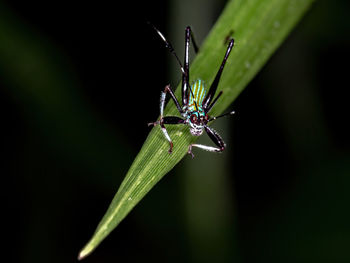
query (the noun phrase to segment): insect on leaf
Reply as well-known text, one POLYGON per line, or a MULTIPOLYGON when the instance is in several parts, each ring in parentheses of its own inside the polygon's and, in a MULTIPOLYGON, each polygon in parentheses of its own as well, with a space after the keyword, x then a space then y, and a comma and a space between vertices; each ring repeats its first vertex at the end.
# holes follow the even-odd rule
MULTIPOLYGON (((309 0, 237 0, 229 1, 223 12, 211 31, 190 67, 190 78, 194 80, 199 79, 212 84, 227 47, 226 41, 234 31, 235 45, 226 64, 219 84, 218 91, 223 91, 223 94, 211 111, 212 117, 220 114, 228 107, 258 72, 273 53, 281 44, 288 34, 302 17, 313 1, 309 0)), ((168 152, 169 144, 158 126, 153 128, 121 184, 108 209, 90 240, 78 255, 80 260, 93 251, 110 232, 119 224, 134 207, 164 175, 168 173, 186 154, 189 146, 195 139, 190 133, 187 125, 169 125, 168 130, 174 144, 173 152, 170 156, 168 152)), ((164 115, 177 115, 177 109, 171 101, 165 108, 164 115)), ((179 88, 174 92, 179 99, 181 92, 179 88)), ((160 91, 164 88, 159 86, 160 91)))

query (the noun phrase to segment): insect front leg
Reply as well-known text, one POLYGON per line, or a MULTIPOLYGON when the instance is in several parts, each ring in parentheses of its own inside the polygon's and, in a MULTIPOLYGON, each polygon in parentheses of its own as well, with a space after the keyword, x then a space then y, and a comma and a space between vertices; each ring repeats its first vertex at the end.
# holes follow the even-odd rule
POLYGON ((151 125, 155 126, 158 124, 160 125, 163 133, 166 138, 169 142, 170 146, 169 153, 172 153, 173 143, 168 133, 164 124, 180 124, 185 123, 185 120, 176 116, 169 116, 163 117, 164 108, 165 104, 166 94, 169 93, 175 104, 177 108, 181 115, 183 111, 175 95, 170 86, 171 85, 166 85, 165 89, 164 90, 161 94, 160 103, 160 119, 157 121, 152 123, 148 123, 149 127, 151 125))
POLYGON ((154 125, 155 127, 158 123, 161 127, 162 131, 164 135, 168 141, 170 145, 170 147, 168 151, 171 155, 173 147, 173 143, 170 137, 164 124, 185 124, 185 120, 179 117, 175 116, 165 116, 158 121, 153 123, 149 123, 149 125, 154 125))
MULTIPOLYGON (((181 115, 183 112, 183 111, 175 95, 170 86, 171 85, 166 85, 164 91, 161 92, 160 101, 160 120, 164 119, 163 118, 163 114, 165 105, 166 94, 169 93, 175 104, 177 108, 181 115)), ((158 124, 159 124, 160 121, 156 121, 158 122, 148 123, 148 126, 152 125, 154 126, 158 124)))
POLYGON ((194 159, 194 155, 192 151, 192 147, 196 147, 210 152, 221 152, 225 149, 226 145, 223 140, 217 132, 213 129, 207 126, 204 127, 204 128, 206 132, 211 139, 217 146, 217 147, 203 145, 201 144, 191 144, 188 149, 188 154, 190 154, 194 159))
POLYGON ((185 122, 186 121, 181 118, 176 116, 167 116, 163 118, 161 123, 160 124, 160 125, 162 129, 163 133, 168 141, 169 141, 170 147, 168 151, 171 155, 173 147, 173 143, 170 137, 167 132, 166 128, 165 128, 164 124, 184 124, 185 122))

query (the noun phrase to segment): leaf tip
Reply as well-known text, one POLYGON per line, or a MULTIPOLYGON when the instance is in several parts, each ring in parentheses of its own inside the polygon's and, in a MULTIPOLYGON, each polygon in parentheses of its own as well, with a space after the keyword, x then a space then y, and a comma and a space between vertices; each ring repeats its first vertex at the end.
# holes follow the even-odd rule
POLYGON ((79 252, 78 258, 77 258, 79 261, 83 259, 89 255, 93 250, 94 249, 92 245, 88 244, 79 252))

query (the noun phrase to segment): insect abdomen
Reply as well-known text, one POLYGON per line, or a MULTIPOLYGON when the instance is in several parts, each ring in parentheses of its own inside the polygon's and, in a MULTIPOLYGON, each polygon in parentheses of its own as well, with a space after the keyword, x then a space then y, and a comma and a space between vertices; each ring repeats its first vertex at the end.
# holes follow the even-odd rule
POLYGON ((189 95, 188 104, 188 109, 189 111, 193 111, 197 110, 195 105, 194 101, 196 102, 198 107, 201 108, 202 108, 202 103, 205 97, 205 93, 206 93, 203 83, 204 82, 199 79, 198 79, 191 85, 192 93, 190 91, 189 95), (193 92, 193 97, 192 95, 193 92))

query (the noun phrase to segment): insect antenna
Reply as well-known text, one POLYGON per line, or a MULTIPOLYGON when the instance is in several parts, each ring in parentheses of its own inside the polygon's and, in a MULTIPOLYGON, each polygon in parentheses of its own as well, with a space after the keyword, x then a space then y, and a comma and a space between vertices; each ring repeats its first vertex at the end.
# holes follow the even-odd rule
POLYGON ((169 50, 175 57, 177 61, 180 66, 182 73, 185 74, 185 71, 182 65, 180 60, 177 55, 172 45, 165 37, 152 23, 148 22, 147 22, 157 33, 161 38, 165 44, 166 46, 169 50))
POLYGON ((208 121, 209 122, 210 122, 219 118, 226 116, 235 114, 235 111, 230 111, 232 112, 228 112, 218 116, 210 118, 208 121))

